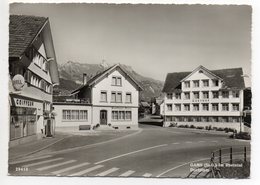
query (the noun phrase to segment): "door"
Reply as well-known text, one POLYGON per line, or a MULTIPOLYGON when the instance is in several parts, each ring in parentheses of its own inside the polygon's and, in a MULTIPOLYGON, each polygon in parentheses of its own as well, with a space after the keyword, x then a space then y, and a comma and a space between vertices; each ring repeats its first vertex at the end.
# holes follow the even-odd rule
POLYGON ((101 110, 100 113, 100 124, 102 125, 106 125, 107 123, 107 111, 105 110, 101 110))

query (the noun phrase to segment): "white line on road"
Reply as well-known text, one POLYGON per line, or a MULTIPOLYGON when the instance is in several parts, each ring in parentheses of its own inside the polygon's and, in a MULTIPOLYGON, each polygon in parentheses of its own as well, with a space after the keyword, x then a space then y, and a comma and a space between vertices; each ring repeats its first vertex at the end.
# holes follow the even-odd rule
POLYGON ((120 169, 118 168, 112 168, 108 170, 100 173, 95 176, 105 176, 118 170, 120 169))
POLYGON ((181 143, 177 142, 175 143, 171 143, 175 145, 180 144, 181 143))
POLYGON ((127 171, 120 175, 120 177, 127 177, 136 172, 134 171, 131 170, 127 171))
POLYGON ((153 175, 149 173, 146 173, 142 176, 145 177, 151 177, 153 175))
POLYGON ((78 172, 70 175, 68 176, 79 176, 83 175, 87 173, 95 170, 103 167, 103 165, 98 165, 93 167, 92 167, 78 172))
POLYGON ((28 162, 36 160, 48 158, 53 156, 49 155, 45 155, 47 156, 43 156, 34 158, 28 158, 21 160, 20 160, 9 162, 9 165, 21 163, 28 162))
POLYGON ((65 172, 75 169, 80 167, 85 166, 91 163, 86 162, 84 163, 83 163, 73 166, 66 168, 56 171, 52 172, 52 174, 56 174, 57 175, 62 173, 65 172))
POLYGON ((28 165, 23 165, 23 167, 30 167, 42 164, 51 162, 64 159, 65 158, 54 158, 56 159, 52 159, 39 162, 27 164, 28 165))
POLYGON ((197 141, 200 143, 204 143, 206 141, 197 141))
POLYGON ((189 143, 187 144, 193 143, 191 141, 187 141, 184 143, 189 143))
POLYGON ((98 164, 102 163, 115 159, 129 155, 134 154, 140 152, 141 152, 152 149, 164 146, 166 146, 169 144, 161 144, 163 145, 158 145, 151 147, 146 148, 139 150, 127 153, 113 157, 106 159, 95 163, 93 164, 98 164))
POLYGON ((41 171, 53 168, 67 164, 75 162, 77 160, 70 160, 68 161, 56 164, 43 167, 36 169, 39 171, 41 171))
POLYGON ((192 163, 201 161, 206 160, 212 159, 210 158, 203 158, 205 159, 201 159, 193 161, 187 162, 182 164, 169 169, 156 176, 156 177, 160 177, 165 174, 176 169, 189 164, 192 163))

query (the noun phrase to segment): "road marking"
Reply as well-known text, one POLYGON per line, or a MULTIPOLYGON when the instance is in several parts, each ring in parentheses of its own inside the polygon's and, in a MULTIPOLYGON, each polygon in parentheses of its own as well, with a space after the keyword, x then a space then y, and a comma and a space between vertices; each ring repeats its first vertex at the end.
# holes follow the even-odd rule
POLYGON ((29 164, 25 165, 22 166, 24 167, 30 167, 42 164, 51 162, 61 160, 65 158, 54 158, 56 159, 52 159, 39 162, 29 164))
POLYGON ((80 176, 87 173, 95 170, 103 167, 103 165, 99 165, 92 167, 78 172, 70 175, 68 176, 80 176))
POLYGON ((200 143, 204 143, 206 141, 197 141, 200 143))
POLYGON ((202 159, 196 160, 188 162, 182 164, 169 169, 156 176, 156 177, 160 177, 165 174, 176 169, 189 164, 191 163, 200 162, 198 161, 208 160, 212 158, 204 158, 202 159))
POLYGON ((93 164, 100 164, 111 160, 123 157, 129 155, 134 154, 140 152, 141 152, 152 149, 164 146, 166 146, 169 144, 161 144, 163 145, 158 145, 151 147, 146 148, 139 150, 138 150, 131 152, 120 155, 106 159, 95 163, 93 164))
POLYGON ((187 144, 193 143, 191 141, 187 141, 184 143, 189 143, 187 144))
POLYGON ((175 145, 180 144, 181 143, 175 142, 177 143, 171 143, 175 145))
POLYGON ((217 143, 219 141, 210 141, 213 142, 217 143))
POLYGON ((56 171, 50 173, 55 174, 57 175, 62 173, 65 172, 75 169, 80 167, 85 166, 91 163, 86 162, 81 164, 80 164, 66 168, 56 171))
POLYGON ((21 160, 9 162, 9 165, 21 163, 33 161, 34 160, 43 159, 48 158, 53 156, 51 155, 47 155, 45 156, 33 158, 28 158, 21 160))
POLYGON ((52 165, 47 166, 40 168, 39 168, 35 170, 41 171, 53 168, 67 164, 75 162, 77 160, 70 160, 68 161, 67 161, 60 163, 52 165))
POLYGON ((142 176, 145 177, 151 177, 153 175, 149 173, 146 173, 142 176))
POLYGON ((124 173, 119 176, 121 177, 127 177, 136 172, 131 170, 130 170, 128 171, 127 171, 124 173))
POLYGON ((118 168, 112 168, 108 170, 100 173, 95 176, 105 176, 118 170, 120 169, 118 168))

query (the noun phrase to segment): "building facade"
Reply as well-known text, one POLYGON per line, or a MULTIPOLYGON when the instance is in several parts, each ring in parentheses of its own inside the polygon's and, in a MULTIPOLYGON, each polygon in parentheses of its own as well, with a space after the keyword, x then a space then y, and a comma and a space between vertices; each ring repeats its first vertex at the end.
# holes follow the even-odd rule
POLYGON ((209 70, 202 66, 200 66, 191 72, 168 73, 163 90, 164 94, 165 92, 164 102, 161 108, 161 113, 164 118, 164 122, 165 126, 169 126, 170 124, 181 125, 190 125, 206 127, 207 126, 220 128, 232 128, 238 131, 243 131, 242 113, 243 111, 243 89, 245 88, 242 68, 237 68, 217 70, 209 70))
POLYGON ((33 140, 37 138, 42 138, 42 136, 48 136, 53 130, 51 114, 52 100, 52 93, 53 85, 59 83, 57 64, 55 54, 50 28, 50 24, 48 18, 40 17, 17 15, 10 15, 9 34, 9 99, 10 121, 10 146, 24 142, 33 140))
POLYGON ((54 108, 59 118, 56 118, 61 120, 57 127, 71 127, 71 129, 78 129, 83 127, 92 129, 92 128, 97 126, 104 127, 109 126, 116 129, 133 129, 138 128, 138 112, 139 92, 142 88, 138 84, 119 64, 110 67, 98 74, 92 78, 87 82, 83 79, 83 86, 72 92, 73 95, 77 101, 73 103, 54 103, 54 108), (81 111, 86 111, 87 119, 83 120, 79 122, 72 119, 72 116, 77 118, 81 111), (80 110, 74 110, 74 103, 81 102, 80 110))

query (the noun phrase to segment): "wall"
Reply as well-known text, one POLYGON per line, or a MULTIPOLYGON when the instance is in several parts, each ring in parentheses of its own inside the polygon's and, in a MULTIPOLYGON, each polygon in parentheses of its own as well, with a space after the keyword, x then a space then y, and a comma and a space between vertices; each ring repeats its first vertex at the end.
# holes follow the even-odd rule
POLYGON ((92 100, 93 105, 106 106, 124 106, 128 107, 131 106, 138 107, 139 91, 122 75, 119 71, 115 70, 101 81, 94 86, 92 90, 93 94, 93 102, 92 100), (122 92, 122 103, 117 103, 111 102, 111 91, 118 91, 122 92), (120 76, 122 80, 122 86, 112 86, 112 76, 120 76), (101 91, 107 91, 107 102, 103 102, 99 101, 101 100, 100 94, 101 96, 101 91), (132 103, 126 103, 125 100, 126 97, 125 96, 127 92, 130 92, 132 95, 132 103))
POLYGON ((55 114, 56 112, 55 121, 55 125, 58 130, 61 127, 68 127, 74 130, 79 130, 79 125, 90 125, 92 120, 91 109, 92 109, 91 106, 87 105, 73 104, 61 104, 55 103, 53 104, 54 110, 55 114), (71 121, 63 120, 62 118, 62 114, 63 116, 62 110, 87 110, 88 112, 88 117, 87 121, 71 121))

